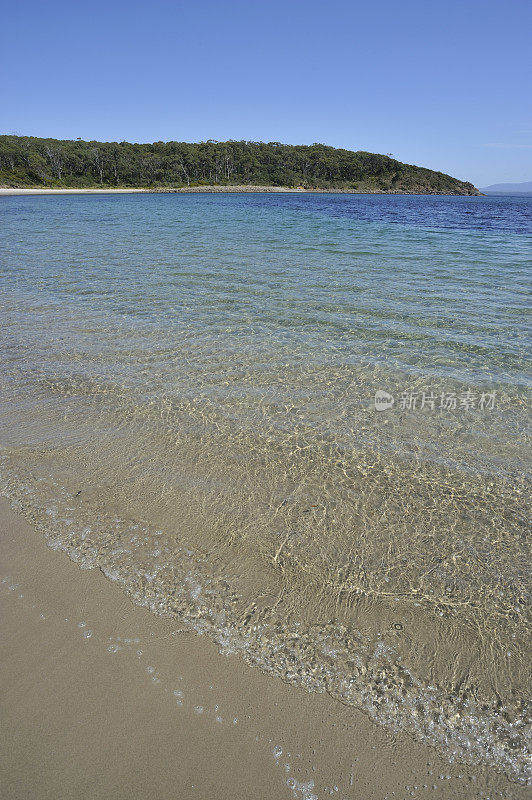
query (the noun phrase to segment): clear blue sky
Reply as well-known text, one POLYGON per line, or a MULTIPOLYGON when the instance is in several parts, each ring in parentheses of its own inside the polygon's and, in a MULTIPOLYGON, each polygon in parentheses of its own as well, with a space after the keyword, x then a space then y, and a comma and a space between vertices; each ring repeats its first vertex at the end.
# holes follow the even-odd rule
POLYGON ((401 160, 438 169, 481 186, 496 182, 532 180, 532 0, 355 0, 243 2, 239 0, 180 0, 68 2, 29 0, 4 6, 2 17, 0 132, 64 138, 141 141, 170 140, 242 139, 299 143, 323 142, 334 146, 393 154, 401 160))

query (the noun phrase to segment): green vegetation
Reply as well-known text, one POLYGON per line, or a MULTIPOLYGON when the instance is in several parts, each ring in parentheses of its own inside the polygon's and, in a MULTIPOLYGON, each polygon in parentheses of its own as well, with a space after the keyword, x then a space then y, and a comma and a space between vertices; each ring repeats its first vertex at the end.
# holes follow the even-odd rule
POLYGON ((320 144, 293 146, 284 144, 238 141, 218 142, 211 140, 199 143, 161 142, 149 144, 61 140, 0 135, 0 185, 11 187, 136 187, 157 188, 206 185, 302 186, 311 189, 335 189, 363 192, 478 194, 474 186, 439 172, 401 163, 390 156, 337 149, 320 144))

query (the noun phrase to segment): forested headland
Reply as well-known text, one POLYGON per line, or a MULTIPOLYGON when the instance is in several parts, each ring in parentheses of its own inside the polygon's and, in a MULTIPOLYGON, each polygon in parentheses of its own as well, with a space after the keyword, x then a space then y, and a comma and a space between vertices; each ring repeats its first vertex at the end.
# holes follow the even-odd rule
POLYGON ((402 163, 392 156, 333 148, 323 144, 301 145, 239 141, 218 142, 213 140, 197 143, 171 142, 139 143, 48 139, 4 134, 0 139, 0 186, 9 187, 75 188, 122 187, 171 189, 179 187, 249 185, 363 192, 379 192, 471 195, 479 192, 471 183, 461 181, 443 173, 402 163))

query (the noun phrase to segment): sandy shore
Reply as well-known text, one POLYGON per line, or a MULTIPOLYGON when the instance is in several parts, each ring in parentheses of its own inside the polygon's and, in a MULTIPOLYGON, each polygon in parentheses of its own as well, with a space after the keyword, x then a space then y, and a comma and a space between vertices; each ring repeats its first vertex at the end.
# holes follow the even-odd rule
POLYGON ((325 695, 308 694, 243 665, 236 656, 221 656, 209 639, 181 630, 175 621, 159 618, 138 607, 98 571, 82 571, 63 554, 47 548, 42 536, 0 499, 0 603, 1 607, 0 688, 0 782, 3 800, 87 799, 214 800, 281 800, 300 799, 379 800, 405 798, 525 798, 525 790, 488 771, 449 764, 434 751, 403 736, 388 734, 355 710, 343 706, 325 695))
MULTIPOLYGON (((235 185, 229 186, 208 185, 204 186, 180 187, 159 187, 151 189, 143 188, 106 188, 99 189, 67 188, 63 189, 25 188, 14 188, 0 187, 0 196, 26 195, 103 194, 153 193, 162 194, 187 193, 284 193, 311 194, 390 194, 394 195, 419 194, 416 192, 390 191, 365 189, 360 191, 345 189, 308 189, 300 187, 261 186, 249 185, 235 185)), ((434 195, 447 193, 431 192, 426 194, 434 195)))
POLYGON ((251 185, 231 185, 227 186, 219 185, 204 185, 197 186, 170 188, 159 187, 149 191, 156 193, 297 193, 301 194, 306 193, 345 193, 345 191, 332 189, 327 190, 309 189, 301 187, 263 186, 251 185))
MULTIPOLYGON (((314 193, 327 190, 308 190, 301 188, 244 185, 236 186, 206 186, 145 189, 147 188, 109 188, 95 189, 73 188, 58 189, 36 188, 16 188, 0 187, 0 196, 27 195, 100 194, 156 193, 242 193, 246 192, 257 193, 314 193)), ((337 190, 332 193, 346 193, 337 190)))
POLYGON ((0 196, 27 195, 52 195, 57 194, 61 195, 68 194, 118 194, 141 193, 145 193, 150 190, 139 188, 124 189, 126 188, 103 189, 65 188, 66 189, 26 188, 16 188, 0 187, 0 196))

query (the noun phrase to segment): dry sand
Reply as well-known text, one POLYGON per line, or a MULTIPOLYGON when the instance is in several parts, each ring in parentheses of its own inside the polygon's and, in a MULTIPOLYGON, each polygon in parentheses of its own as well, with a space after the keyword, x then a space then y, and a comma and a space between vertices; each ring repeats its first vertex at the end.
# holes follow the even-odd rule
POLYGON ((360 192, 344 189, 307 189, 299 187, 260 186, 252 185, 203 185, 187 187, 156 187, 152 189, 146 188, 104 188, 100 189, 76 188, 55 189, 37 188, 14 188, 0 187, 0 196, 23 195, 92 194, 156 193, 157 194, 192 193, 198 194, 207 193, 299 193, 318 194, 322 193, 333 194, 362 194, 366 193, 379 194, 406 194, 402 192, 388 192, 377 190, 360 192))
POLYGON ((179 187, 129 188, 74 188, 56 189, 38 188, 18 188, 0 187, 0 196, 21 195, 92 194, 156 193, 161 194, 184 193, 275 193, 340 194, 373 194, 412 195, 421 194, 440 195, 446 195, 446 192, 429 192, 384 190, 367 187, 361 190, 330 188, 326 189, 295 187, 244 185, 199 185, 201 186, 179 187))
POLYGON ((247 667, 235 656, 222 656, 208 639, 181 630, 175 621, 159 618, 136 606, 97 570, 82 571, 63 554, 50 550, 41 536, 0 499, 0 603, 2 616, 0 658, 0 782, 2 800, 137 799, 164 800, 282 800, 332 797, 341 800, 378 800, 406 798, 524 798, 526 790, 491 772, 449 764, 431 749, 402 735, 394 737, 374 725, 361 713, 343 706, 326 695, 311 695, 247 667))
POLYGON ((127 188, 96 189, 80 188, 51 189, 43 188, 18 188, 0 187, 0 196, 25 195, 82 194, 113 194, 136 193, 143 193, 150 190, 138 188, 125 189, 127 188))
POLYGON ((60 189, 48 188, 18 188, 0 187, 0 196, 28 195, 99 194, 155 193, 286 193, 312 193, 329 191, 333 193, 347 193, 341 190, 308 190, 301 188, 244 185, 224 186, 210 186, 180 187, 160 187, 152 189, 142 188, 69 188, 60 189))

